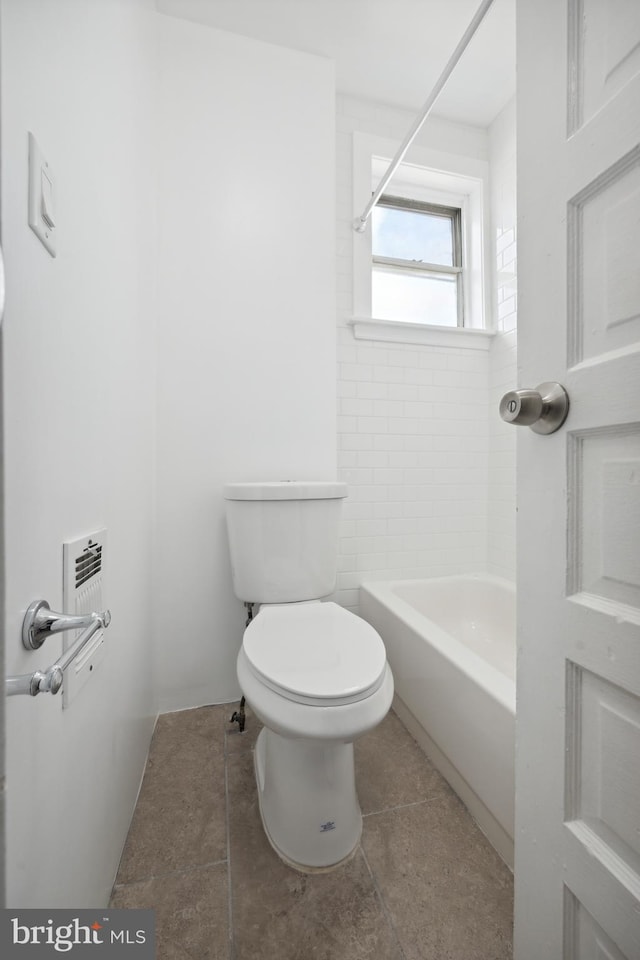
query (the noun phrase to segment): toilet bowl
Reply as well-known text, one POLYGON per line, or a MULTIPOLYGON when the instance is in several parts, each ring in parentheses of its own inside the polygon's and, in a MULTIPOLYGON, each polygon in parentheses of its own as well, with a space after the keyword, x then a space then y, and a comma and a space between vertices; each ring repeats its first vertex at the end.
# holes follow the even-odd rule
POLYGON ((254 753, 257 790, 263 825, 269 841, 283 860, 303 871, 330 869, 350 856, 358 844, 363 824, 355 786, 353 740, 375 727, 386 715, 393 697, 393 680, 382 639, 368 623, 326 598, 335 589, 340 509, 347 492, 345 483, 335 481, 266 481, 227 484, 224 490, 232 576, 236 596, 251 607, 259 603, 259 611, 246 628, 237 661, 237 676, 244 696, 263 726, 254 753))
POLYGON ((252 709, 264 725, 256 745, 254 758, 261 816, 266 835, 280 857, 298 869, 309 870, 333 867, 351 856, 360 839, 362 820, 356 793, 352 741, 376 726, 388 712, 393 695, 393 682, 382 641, 372 626, 333 602, 310 602, 264 605, 245 631, 237 665, 239 683, 252 709))

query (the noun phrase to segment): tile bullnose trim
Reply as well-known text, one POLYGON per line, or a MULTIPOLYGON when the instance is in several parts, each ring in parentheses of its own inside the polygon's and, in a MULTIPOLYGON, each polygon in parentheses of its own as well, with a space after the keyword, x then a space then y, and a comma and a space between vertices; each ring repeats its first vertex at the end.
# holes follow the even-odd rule
POLYGON ((387 342, 421 344, 431 346, 489 351, 491 340, 495 334, 493 330, 445 327, 402 321, 383 320, 381 319, 352 317, 346 323, 352 328, 354 337, 358 339, 375 340, 387 342))

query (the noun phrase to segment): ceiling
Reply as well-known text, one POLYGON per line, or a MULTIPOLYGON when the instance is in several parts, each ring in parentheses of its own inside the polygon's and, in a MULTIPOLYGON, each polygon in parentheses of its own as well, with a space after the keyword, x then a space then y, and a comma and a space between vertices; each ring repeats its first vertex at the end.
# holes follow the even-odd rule
MULTIPOLYGON (((248 37, 326 57, 335 61, 337 91, 383 104, 419 111, 479 6, 481 0, 156 0, 159 11, 248 37)), ((495 0, 436 103, 433 113, 449 119, 486 128, 515 93, 515 0, 495 0)))

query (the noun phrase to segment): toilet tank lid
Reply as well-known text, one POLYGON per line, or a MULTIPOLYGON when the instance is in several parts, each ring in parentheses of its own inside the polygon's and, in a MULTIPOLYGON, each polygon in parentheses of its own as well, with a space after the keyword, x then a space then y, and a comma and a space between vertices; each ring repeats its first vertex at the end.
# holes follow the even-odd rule
POLYGON ((339 499, 347 497, 347 483, 336 481, 291 481, 274 481, 227 483, 224 487, 224 498, 228 500, 296 500, 339 499))

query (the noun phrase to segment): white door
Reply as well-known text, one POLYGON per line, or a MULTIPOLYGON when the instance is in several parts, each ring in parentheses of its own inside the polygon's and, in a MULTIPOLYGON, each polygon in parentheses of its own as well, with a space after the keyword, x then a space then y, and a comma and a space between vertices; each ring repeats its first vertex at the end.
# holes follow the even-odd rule
POLYGON ((518 0, 517 35, 518 91, 518 178, 519 386, 532 387, 543 381, 561 381, 572 402, 566 424, 551 436, 541 436, 522 426, 518 435, 518 562, 519 636, 516 816, 516 960, 638 960, 640 953, 640 0, 518 0))

